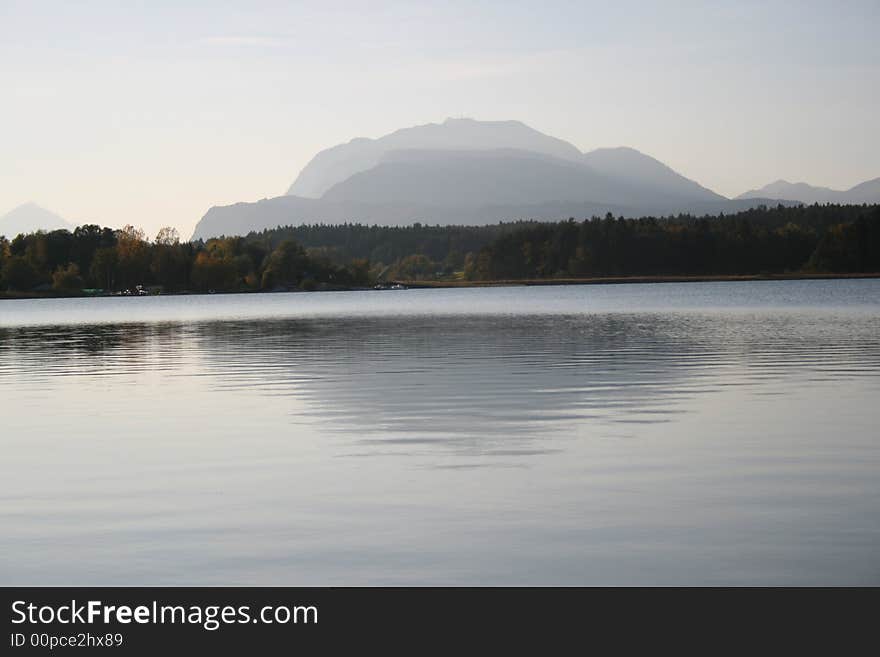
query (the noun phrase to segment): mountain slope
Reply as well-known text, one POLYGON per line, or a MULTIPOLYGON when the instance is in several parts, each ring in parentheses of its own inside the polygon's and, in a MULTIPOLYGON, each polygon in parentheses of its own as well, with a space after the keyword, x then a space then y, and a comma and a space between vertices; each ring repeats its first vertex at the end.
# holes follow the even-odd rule
POLYGON ((756 197, 795 200, 810 204, 817 203, 880 203, 880 178, 876 178, 857 185, 847 190, 835 190, 830 188, 813 186, 806 183, 791 183, 784 180, 776 181, 756 190, 751 190, 738 196, 738 200, 756 197))
POLYGON ((850 202, 857 203, 880 203, 880 177, 866 181, 855 186, 844 192, 847 198, 851 199, 850 202))
POLYGON ((369 170, 358 173, 335 185, 322 196, 326 200, 343 200, 373 203, 412 203, 432 205, 465 206, 500 204, 518 204, 560 200, 590 200, 598 202, 619 201, 624 194, 623 185, 600 176, 584 165, 562 159, 543 156, 525 151, 501 149, 488 151, 399 151, 389 154, 384 161, 369 170))
POLYGON ((832 202, 839 192, 829 188, 813 186, 806 183, 791 183, 781 179, 755 190, 750 190, 736 197, 742 199, 758 197, 797 200, 808 204, 832 202))
POLYGON ((0 218, 0 235, 4 235, 10 239, 21 233, 28 233, 40 230, 49 231, 59 229, 66 229, 73 230, 74 225, 56 214, 30 202, 22 205, 12 210, 0 218))
POLYGON ((548 136, 517 121, 478 121, 471 119, 448 119, 441 124, 429 124, 401 129, 377 139, 358 138, 320 152, 308 163, 288 190, 287 194, 311 198, 319 198, 334 185, 357 173, 367 170, 379 164, 385 154, 391 151, 419 149, 426 150, 486 150, 504 148, 526 150, 572 160, 580 158, 578 149, 563 140, 548 136))
POLYGON ((632 148, 624 147, 602 148, 585 153, 582 157, 582 161, 605 176, 623 178, 668 196, 678 196, 711 201, 723 201, 724 197, 683 176, 661 162, 632 148))
POLYGON ((403 202, 387 203, 302 198, 293 196, 281 196, 256 202, 212 207, 197 224, 191 239, 196 240, 220 236, 245 235, 251 231, 259 231, 280 226, 319 223, 331 224, 358 223, 369 225, 410 225, 415 222, 436 225, 480 225, 528 219, 554 221, 573 217, 581 219, 611 213, 615 216, 635 217, 689 213, 699 216, 735 213, 759 205, 775 205, 778 201, 764 198, 739 200, 697 201, 669 203, 649 210, 632 206, 585 201, 550 201, 525 204, 501 204, 478 206, 427 205, 403 202))

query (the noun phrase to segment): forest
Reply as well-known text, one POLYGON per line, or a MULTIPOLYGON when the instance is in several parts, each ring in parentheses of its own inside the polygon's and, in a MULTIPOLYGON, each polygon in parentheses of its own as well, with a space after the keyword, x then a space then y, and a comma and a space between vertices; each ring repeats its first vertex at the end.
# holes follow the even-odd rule
POLYGON ((129 225, 119 230, 89 224, 74 229, 0 237, 0 289, 8 296, 38 296, 353 289, 393 281, 485 281, 668 275, 685 276, 818 273, 880 273, 880 205, 823 205, 780 207, 761 207, 728 216, 616 218, 611 215, 551 223, 523 221, 483 226, 429 226, 416 223, 405 227, 368 226, 359 224, 289 226, 238 236, 183 243, 174 228, 164 228, 151 240, 141 230, 129 225))
POLYGON ((758 208, 728 216, 623 219, 610 216, 578 222, 574 220, 551 224, 537 224, 498 238, 481 250, 465 273, 472 280, 502 280, 615 276, 705 276, 816 273, 880 273, 880 206, 836 205, 813 205, 792 207, 758 208))

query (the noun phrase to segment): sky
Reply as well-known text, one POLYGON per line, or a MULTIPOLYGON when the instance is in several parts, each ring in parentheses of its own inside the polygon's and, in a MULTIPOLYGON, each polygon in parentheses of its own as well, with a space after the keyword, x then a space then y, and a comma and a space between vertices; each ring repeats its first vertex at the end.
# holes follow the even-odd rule
POLYGON ((164 225, 174 226, 186 237, 209 207, 282 195, 315 152, 358 136, 377 137, 399 128, 459 117, 493 120, 516 119, 585 150, 606 146, 632 146, 723 195, 732 196, 781 178, 844 189, 880 175, 880 1, 655 2, 521 1, 220 2, 0 0, 0 214, 31 200, 75 222, 142 226, 151 237, 164 225))

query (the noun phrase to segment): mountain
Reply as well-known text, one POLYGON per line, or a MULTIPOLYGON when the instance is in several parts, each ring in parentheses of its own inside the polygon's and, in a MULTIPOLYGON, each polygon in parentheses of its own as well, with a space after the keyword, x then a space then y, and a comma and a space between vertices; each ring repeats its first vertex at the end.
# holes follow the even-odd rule
POLYGON ((388 152, 399 150, 486 150, 506 148, 530 151, 550 155, 564 159, 577 160, 581 155, 577 148, 565 141, 545 135, 518 121, 478 121, 466 118, 454 119, 449 118, 441 124, 429 124, 401 129, 377 139, 358 138, 320 152, 307 164, 288 190, 287 194, 310 198, 319 198, 334 185, 357 173, 377 166, 388 152))
POLYGON ((834 196, 841 193, 829 188, 812 186, 806 183, 791 183, 781 179, 755 190, 751 190, 739 195, 735 198, 743 199, 757 197, 797 200, 808 204, 832 202, 834 196))
MULTIPOLYGON (((326 200, 359 201, 369 203, 401 203, 471 207, 494 205, 522 205, 553 201, 571 201, 658 208, 696 200, 724 200, 682 177, 683 187, 665 180, 647 184, 635 176, 628 176, 625 169, 609 172, 594 168, 582 160, 572 161, 534 152, 512 149, 495 149, 474 151, 435 150, 390 152, 373 168, 355 174, 330 188, 322 198, 326 200)), ((639 159, 647 157, 634 151, 639 159)))
POLYGON ((673 189, 677 196, 697 198, 704 200, 722 201, 724 197, 683 176, 661 162, 632 148, 618 147, 616 148, 600 148, 584 154, 581 160, 593 169, 607 176, 623 178, 639 183, 644 189, 650 189, 668 196, 673 189))
POLYGON ((732 201, 683 176, 657 160, 632 148, 602 148, 584 154, 568 142, 543 134, 517 121, 478 121, 471 119, 448 119, 442 123, 403 129, 377 139, 359 139, 319 152, 304 168, 285 197, 211 208, 198 223, 192 239, 235 234, 290 224, 356 222, 389 225, 410 224, 417 221, 434 224, 482 224, 521 219, 555 220, 611 213, 630 217, 646 215, 732 212, 759 204, 761 199, 732 201))
POLYGON ((610 211, 614 216, 639 217, 649 214, 666 215, 687 212, 700 216, 734 213, 761 205, 777 205, 779 201, 765 198, 715 201, 693 201, 684 206, 670 205, 650 211, 631 206, 584 201, 550 201, 516 205, 508 204, 457 207, 445 205, 429 205, 403 202, 389 203, 370 203, 358 201, 330 201, 322 199, 309 199, 293 196, 281 196, 253 202, 211 207, 198 223, 191 239, 196 240, 225 235, 244 235, 249 232, 307 223, 325 223, 329 224, 358 223, 370 225, 409 225, 415 222, 434 225, 480 225, 519 220, 562 220, 571 217, 582 218, 605 215, 610 211))
POLYGON ((326 200, 358 201, 368 203, 403 203, 462 207, 498 204, 516 204, 552 200, 592 200, 600 202, 613 198, 617 201, 621 194, 615 181, 607 181, 585 166, 576 162, 515 149, 499 149, 475 151, 391 151, 373 168, 355 174, 331 187, 322 198, 326 200))
POLYGON ((843 193, 850 199, 852 203, 880 203, 880 177, 866 181, 855 186, 843 193))
POLYGON ((49 231, 59 229, 66 229, 73 230, 75 226, 71 223, 56 214, 30 202, 22 205, 12 210, 0 218, 0 235, 4 235, 10 239, 21 233, 34 232, 40 230, 49 231))
POLYGON ((736 198, 741 199, 747 199, 755 197, 794 200, 809 204, 818 203, 880 203, 880 178, 876 178, 857 185, 847 190, 835 190, 830 188, 813 186, 803 182, 793 183, 783 180, 778 180, 759 189, 747 191, 736 198))

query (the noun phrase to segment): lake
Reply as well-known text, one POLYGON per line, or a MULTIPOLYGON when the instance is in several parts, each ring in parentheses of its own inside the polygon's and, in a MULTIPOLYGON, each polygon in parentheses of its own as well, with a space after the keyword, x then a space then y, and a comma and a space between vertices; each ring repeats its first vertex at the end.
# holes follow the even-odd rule
POLYGON ((0 584, 509 585, 528 584, 879 585, 880 573, 880 279, 575 286, 0 301, 0 584))

